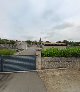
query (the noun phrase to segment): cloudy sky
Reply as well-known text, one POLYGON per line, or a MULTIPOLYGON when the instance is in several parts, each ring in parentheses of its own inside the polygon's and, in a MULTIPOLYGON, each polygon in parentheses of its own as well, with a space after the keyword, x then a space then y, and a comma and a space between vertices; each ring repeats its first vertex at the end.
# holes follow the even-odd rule
POLYGON ((40 36, 42 39, 43 40, 57 41, 60 40, 67 40, 80 41, 80 0, 0 0, 0 37, 3 38, 11 39, 26 40, 30 39, 31 40, 39 40, 40 36))

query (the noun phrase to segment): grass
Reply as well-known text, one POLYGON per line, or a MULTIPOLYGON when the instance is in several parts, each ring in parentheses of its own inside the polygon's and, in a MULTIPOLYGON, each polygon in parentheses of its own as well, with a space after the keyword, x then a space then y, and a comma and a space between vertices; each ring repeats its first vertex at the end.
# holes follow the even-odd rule
POLYGON ((68 48, 64 49, 50 48, 45 50, 43 49, 41 53, 42 57, 80 57, 80 47, 76 48, 75 47, 73 48, 68 48))
POLYGON ((11 50, 5 49, 0 49, 0 55, 13 55, 17 52, 15 50, 11 50))

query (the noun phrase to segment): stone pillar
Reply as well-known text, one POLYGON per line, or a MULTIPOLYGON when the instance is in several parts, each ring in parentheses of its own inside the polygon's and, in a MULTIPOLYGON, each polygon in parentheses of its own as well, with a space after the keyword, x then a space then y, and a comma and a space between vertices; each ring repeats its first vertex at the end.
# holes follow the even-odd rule
POLYGON ((41 50, 36 50, 36 70, 41 70, 41 50))

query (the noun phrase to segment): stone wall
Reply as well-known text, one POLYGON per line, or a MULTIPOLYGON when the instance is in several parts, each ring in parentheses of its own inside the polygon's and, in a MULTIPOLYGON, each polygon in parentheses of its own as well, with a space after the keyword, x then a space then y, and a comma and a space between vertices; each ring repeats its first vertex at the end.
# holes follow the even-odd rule
POLYGON ((36 50, 36 68, 37 70, 46 69, 54 69, 63 68, 72 69, 76 69, 80 70, 80 57, 77 58, 73 57, 67 57, 69 58, 61 57, 41 57, 41 50, 36 50))
POLYGON ((44 69, 51 69, 62 68, 75 69, 80 69, 80 58, 76 58, 72 57, 71 58, 59 57, 53 57, 55 58, 49 57, 42 57, 41 60, 41 68, 44 69))

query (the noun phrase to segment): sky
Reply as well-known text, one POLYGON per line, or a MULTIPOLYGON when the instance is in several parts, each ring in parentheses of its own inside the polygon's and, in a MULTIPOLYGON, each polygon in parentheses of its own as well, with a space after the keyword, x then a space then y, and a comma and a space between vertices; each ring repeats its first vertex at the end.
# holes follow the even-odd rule
POLYGON ((0 0, 0 38, 12 39, 17 40, 39 40, 40 38, 41 37, 43 41, 44 41, 48 40, 53 42, 56 41, 68 40, 71 41, 80 41, 80 0, 0 0))

